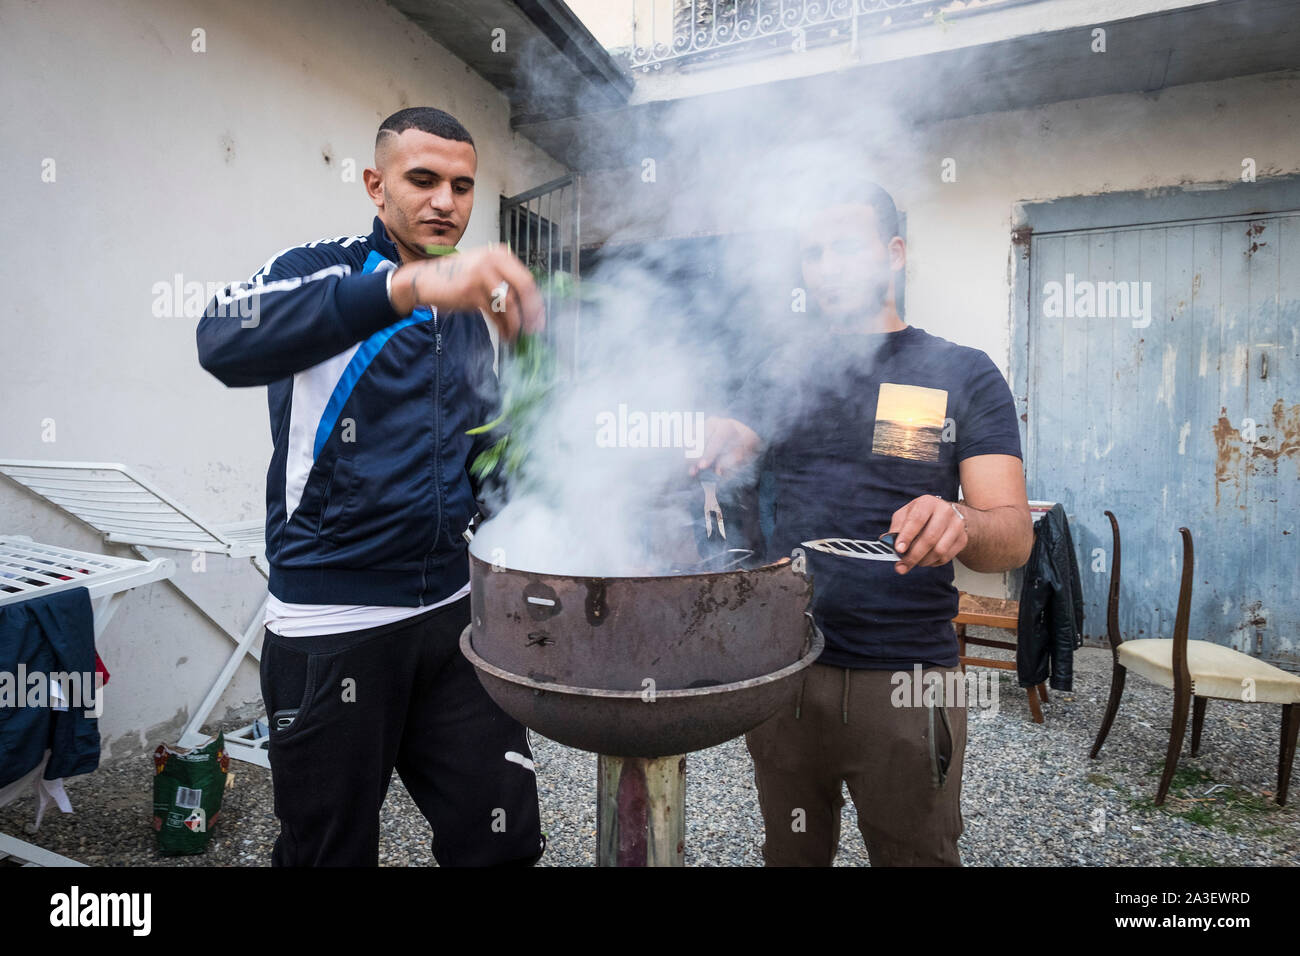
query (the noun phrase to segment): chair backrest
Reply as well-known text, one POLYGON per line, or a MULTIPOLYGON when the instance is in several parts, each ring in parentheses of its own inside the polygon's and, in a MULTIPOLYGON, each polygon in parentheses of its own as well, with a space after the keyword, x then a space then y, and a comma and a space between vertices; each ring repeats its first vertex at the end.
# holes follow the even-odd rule
POLYGON ((1107 634, 1114 658, 1118 661, 1118 649, 1123 640, 1118 624, 1118 610, 1121 568, 1121 539, 1116 516, 1107 509, 1104 513, 1108 518, 1112 529, 1112 552, 1110 580, 1107 611, 1107 634))
POLYGON ((1187 651, 1194 558, 1193 544, 1190 530, 1182 526, 1179 530, 1183 544, 1183 564, 1173 640, 1172 663, 1176 694, 1191 694, 1192 686, 1187 658, 1187 651))
MULTIPOLYGON (((1172 660, 1176 692, 1185 687, 1190 694, 1191 683, 1187 657, 1187 648, 1194 563, 1194 549, 1190 530, 1183 527, 1179 529, 1183 544, 1183 565, 1173 639, 1174 643, 1172 660)), ((1108 518, 1112 529, 1112 559, 1107 611, 1107 634, 1114 658, 1118 661, 1119 648, 1123 640, 1118 621, 1118 612, 1121 575, 1121 537, 1116 516, 1107 509, 1104 513, 1108 518)))

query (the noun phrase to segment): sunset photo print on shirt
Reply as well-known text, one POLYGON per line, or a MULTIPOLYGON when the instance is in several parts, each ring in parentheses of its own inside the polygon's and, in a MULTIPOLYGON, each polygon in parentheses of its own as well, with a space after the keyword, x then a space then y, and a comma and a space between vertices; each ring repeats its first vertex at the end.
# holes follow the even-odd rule
POLYGON ((945 421, 948 395, 946 390, 917 386, 883 383, 880 387, 874 429, 872 453, 927 462, 938 462, 941 438, 945 421))

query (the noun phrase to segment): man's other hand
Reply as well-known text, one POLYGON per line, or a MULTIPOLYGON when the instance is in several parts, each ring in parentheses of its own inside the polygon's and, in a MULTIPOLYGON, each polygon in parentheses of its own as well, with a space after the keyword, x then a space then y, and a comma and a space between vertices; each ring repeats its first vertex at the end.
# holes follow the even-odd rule
POLYGON ((728 418, 708 417, 704 423, 704 448, 701 456, 691 466, 689 473, 693 476, 706 469, 712 469, 719 478, 724 478, 750 463, 757 455, 761 447, 761 442, 757 434, 750 428, 737 420, 728 418))

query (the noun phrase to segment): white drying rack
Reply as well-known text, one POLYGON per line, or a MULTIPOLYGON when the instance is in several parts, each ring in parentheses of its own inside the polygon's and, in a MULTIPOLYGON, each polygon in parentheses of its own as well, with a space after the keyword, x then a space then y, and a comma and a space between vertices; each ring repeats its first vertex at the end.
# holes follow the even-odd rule
MULTIPOLYGON (((154 548, 202 552, 249 559, 265 580, 270 573, 264 554, 264 523, 258 520, 223 523, 208 522, 121 463, 0 459, 1 474, 91 527, 108 541, 129 546, 147 560, 155 558, 154 548)), ((191 716, 178 741, 180 747, 199 746, 209 739, 199 730, 220 699, 246 655, 260 662, 260 651, 253 646, 262 629, 267 598, 266 594, 243 630, 237 631, 212 615, 185 588, 180 580, 170 581, 183 597, 236 644, 198 709, 191 716)), ((256 721, 224 735, 229 756, 269 768, 265 721, 256 721)))
POLYGON ((189 551, 194 550, 262 560, 264 543, 261 522, 251 521, 220 524, 205 522, 130 468, 119 463, 24 460, 0 459, 0 473, 89 525, 110 542, 139 547, 157 547, 189 551))
MULTIPOLYGON (((0 534, 0 607, 80 587, 87 588, 92 605, 94 637, 98 641, 119 606, 121 597, 130 589, 170 577, 175 571, 174 561, 164 558, 141 561, 79 551, 36 542, 28 536, 0 534)), ((0 832, 0 857, 24 861, 24 866, 81 866, 85 865, 0 832)))
POLYGON ((78 587, 87 587, 94 611, 94 636, 99 638, 114 614, 123 594, 132 588, 170 577, 175 571, 174 561, 163 558, 141 561, 79 551, 36 542, 24 535, 0 535, 0 607, 78 587))

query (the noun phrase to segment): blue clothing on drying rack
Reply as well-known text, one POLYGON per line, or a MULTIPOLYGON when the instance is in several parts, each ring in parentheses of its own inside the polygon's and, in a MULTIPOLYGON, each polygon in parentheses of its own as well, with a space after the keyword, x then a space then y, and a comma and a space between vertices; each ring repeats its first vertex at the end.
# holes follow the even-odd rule
POLYGON ((52 752, 42 777, 49 780, 91 772, 99 766, 100 742, 97 718, 85 715, 93 706, 95 659, 93 610, 87 588, 78 587, 0 607, 0 788, 22 777, 39 764, 48 749, 52 752), (59 703, 50 690, 51 675, 75 674, 82 683, 82 697, 73 694, 66 709, 55 709, 59 703))

